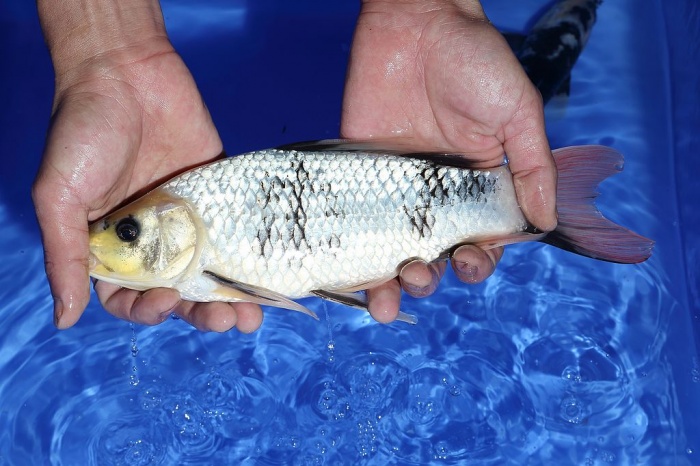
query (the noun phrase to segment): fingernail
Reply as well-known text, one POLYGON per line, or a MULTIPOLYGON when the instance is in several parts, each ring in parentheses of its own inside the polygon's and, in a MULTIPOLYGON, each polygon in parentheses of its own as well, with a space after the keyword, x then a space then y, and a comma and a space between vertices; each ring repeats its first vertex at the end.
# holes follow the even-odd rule
POLYGON ((473 282, 477 280, 478 267, 468 264, 470 263, 456 261, 455 264, 461 278, 467 281, 473 282))
POLYGON ((420 287, 409 283, 405 283, 404 286, 406 292, 415 297, 421 297, 427 295, 429 292, 430 286, 424 287, 420 287))
POLYGON ((60 321, 64 312, 64 306, 62 300, 59 298, 54 298, 54 325, 58 328, 60 328, 60 321))
POLYGON ((174 315, 177 309, 180 305, 182 302, 182 300, 178 300, 171 308, 159 314, 159 316, 160 322, 164 322, 166 320, 170 317, 174 315))
POLYGON ((168 316, 174 312, 176 312, 177 308, 181 305, 183 301, 182 299, 178 299, 178 301, 168 310, 163 313, 163 314, 167 314, 168 316))

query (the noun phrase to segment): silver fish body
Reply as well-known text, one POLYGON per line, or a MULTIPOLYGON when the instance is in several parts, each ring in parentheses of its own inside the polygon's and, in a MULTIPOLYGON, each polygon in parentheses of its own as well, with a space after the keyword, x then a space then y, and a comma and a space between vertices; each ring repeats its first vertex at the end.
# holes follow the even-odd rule
MULTIPOLYGON (((470 242, 485 248, 522 241, 540 240, 566 250, 597 259, 623 263, 641 262, 650 256, 653 242, 605 219, 592 203, 599 182, 622 169, 622 157, 617 151, 601 146, 582 146, 559 149, 553 152, 559 175, 557 201, 560 226, 548 234, 536 231, 527 223, 517 201, 511 173, 506 165, 488 169, 472 169, 460 155, 424 153, 361 142, 328 141, 249 153, 199 167, 174 178, 139 199, 90 225, 91 276, 139 291, 162 286, 177 289, 186 301, 249 301, 314 314, 291 299, 314 295, 366 309, 366 301, 351 292, 369 288, 396 276, 402 265, 415 258, 430 261, 446 258, 454 246, 470 242)), ((402 314, 402 319, 413 323, 412 317, 402 314)))
MULTIPOLYGON (((291 298, 307 297, 314 290, 349 290, 396 276, 398 266, 412 259, 435 260, 456 244, 507 235, 525 230, 527 223, 517 203, 511 176, 507 166, 486 170, 474 170, 441 165, 430 160, 362 152, 324 151, 317 152, 266 150, 223 160, 181 175, 162 186, 163 191, 183 199, 201 221, 202 245, 195 269, 211 271, 230 280, 270 290, 291 298)), ((185 299, 200 301, 218 300, 222 297, 197 274, 191 274, 176 285, 185 299)))

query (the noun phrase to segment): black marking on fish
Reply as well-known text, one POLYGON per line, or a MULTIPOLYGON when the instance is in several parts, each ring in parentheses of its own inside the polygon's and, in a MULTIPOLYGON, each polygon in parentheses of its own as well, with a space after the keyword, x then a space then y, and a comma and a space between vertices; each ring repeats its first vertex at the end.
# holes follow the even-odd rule
POLYGON ((520 56, 520 61, 528 76, 541 93, 544 103, 551 99, 566 79, 583 47, 579 28, 574 24, 565 22, 556 27, 541 31, 536 37, 537 41, 526 42, 526 46, 520 56), (551 73, 552 69, 567 71, 551 73), (574 38, 573 44, 569 38, 574 38))
POLYGON ((456 181, 448 175, 448 170, 443 166, 431 161, 423 161, 422 168, 417 178, 422 184, 418 191, 416 200, 414 205, 403 205, 403 211, 411 225, 412 232, 420 238, 431 238, 432 230, 436 222, 433 212, 439 207, 456 203, 487 203, 489 197, 496 189, 496 178, 478 170, 464 171, 462 176, 456 181))
POLYGON ((466 178, 467 184, 466 193, 462 193, 466 196, 462 199, 470 199, 473 203, 488 202, 488 195, 494 193, 497 180, 493 177, 487 176, 484 172, 471 173, 466 178))
POLYGON ((261 247, 261 249, 260 253, 262 253, 262 248, 265 243, 269 241, 270 234, 270 230, 267 228, 259 228, 256 237, 261 247))
POLYGON ((335 234, 331 234, 329 238, 327 239, 327 243, 329 248, 340 248, 341 246, 341 241, 339 236, 335 234))
POLYGON ((294 176, 281 176, 263 177, 260 181, 260 191, 257 204, 269 211, 281 213, 278 209, 284 208, 284 225, 278 226, 275 221, 280 217, 274 213, 264 217, 256 233, 256 237, 260 245, 259 253, 265 258, 270 258, 276 245, 282 243, 286 249, 292 244, 298 251, 308 247, 305 230, 307 222, 306 207, 306 191, 311 185, 309 172, 304 164, 304 160, 298 157, 288 157, 288 173, 294 176))
POLYGON ((304 159, 295 159, 292 163, 296 178, 292 184, 292 197, 290 200, 292 208, 292 225, 290 225, 293 243, 298 250, 302 248, 302 245, 307 246, 305 229, 307 221, 305 198, 305 186, 309 186, 309 173, 304 164, 304 159))
POLYGON ((418 176, 422 184, 419 190, 415 205, 412 206, 404 205, 404 212, 409 219, 412 227, 412 232, 421 238, 430 238, 432 235, 432 227, 434 224, 434 218, 429 210, 434 206, 441 204, 445 196, 433 197, 434 189, 438 184, 437 170, 434 164, 425 162, 418 176))
POLYGON ((597 8, 602 2, 602 0, 592 0, 587 3, 587 8, 576 6, 571 9, 569 13, 577 15, 581 24, 585 26, 591 27, 593 22, 595 22, 596 18, 596 14, 597 8))

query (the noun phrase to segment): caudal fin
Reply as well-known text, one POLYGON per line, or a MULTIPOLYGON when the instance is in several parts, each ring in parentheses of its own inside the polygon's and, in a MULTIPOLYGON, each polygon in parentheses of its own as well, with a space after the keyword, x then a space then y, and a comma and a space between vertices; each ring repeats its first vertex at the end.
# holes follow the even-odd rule
POLYGON ((620 263, 638 263, 647 259, 651 254, 654 242, 604 218, 593 203, 598 194, 596 190, 599 183, 610 176, 621 171, 623 166, 623 158, 620 153, 609 147, 591 145, 568 147, 553 151, 558 173, 557 205, 558 217, 558 227, 541 241, 581 255, 601 260, 620 263))

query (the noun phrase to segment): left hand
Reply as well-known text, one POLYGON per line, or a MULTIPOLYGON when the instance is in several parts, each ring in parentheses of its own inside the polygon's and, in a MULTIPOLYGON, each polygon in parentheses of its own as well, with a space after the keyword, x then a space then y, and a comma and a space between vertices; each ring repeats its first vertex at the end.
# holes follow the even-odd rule
MULTIPOLYGON (((66 328, 75 324, 84 312, 90 297, 88 225, 138 193, 142 193, 189 167, 214 159, 221 153, 222 143, 190 73, 168 40, 158 0, 64 0, 60 2, 39 0, 37 6, 56 74, 56 90, 53 113, 42 162, 32 192, 44 245, 46 271, 54 301, 54 318, 57 328, 66 328)), ((200 330, 226 331, 233 327, 248 334, 258 328, 263 320, 260 306, 250 303, 195 303, 181 300, 177 290, 162 288, 139 292, 97 280, 95 290, 105 309, 121 319, 144 324, 158 324, 174 313, 200 330)))
MULTIPOLYGON (((420 146, 459 152, 482 167, 495 167, 502 163, 504 154, 508 156, 519 202, 527 219, 542 231, 550 231, 556 227, 556 171, 545 133, 542 99, 499 32, 488 22, 477 0, 365 0, 356 27, 344 97, 341 136, 353 139, 386 138, 410 138, 420 146)), ((398 278, 368 291, 369 311, 378 322, 392 322, 398 314, 401 288, 414 297, 427 296, 434 291, 445 269, 446 263, 427 264, 417 261, 405 265, 398 278)), ((452 265, 458 277, 466 283, 478 283, 491 275, 503 252, 503 248, 484 250, 468 244, 457 249, 452 258, 452 265)))

